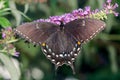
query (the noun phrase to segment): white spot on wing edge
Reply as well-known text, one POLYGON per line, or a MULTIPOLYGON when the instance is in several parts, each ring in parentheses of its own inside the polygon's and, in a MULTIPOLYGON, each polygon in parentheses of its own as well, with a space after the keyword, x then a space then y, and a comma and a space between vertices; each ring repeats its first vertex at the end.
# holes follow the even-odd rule
POLYGON ((85 26, 85 20, 82 20, 82 26, 85 26))
POLYGON ((56 55, 57 58, 60 56, 56 55))
POLYGON ((79 55, 75 53, 74 56, 75 56, 79 55))
POLYGON ((38 30, 39 28, 38 23, 35 24, 37 25, 35 25, 38 30))
POLYGON ((69 62, 68 60, 68 64, 71 64, 70 60, 69 62))
POLYGON ((47 50, 43 49, 43 52, 47 53, 47 50))
POLYGON ((51 58, 51 55, 47 55, 48 58, 51 58))
POLYGON ((104 23, 97 31, 93 33, 94 34, 90 36, 90 39, 86 39, 86 40, 82 42, 85 43, 92 39, 94 38, 92 37, 95 37, 97 33, 99 33, 101 29, 101 31, 105 28, 106 24, 104 23))
POLYGON ((55 59, 50 60, 53 62, 55 62, 55 59))
POLYGON ((76 60, 74 59, 76 58, 71 58, 72 61, 76 60))
POLYGON ((58 65, 61 63, 59 62, 55 63, 58 65))
POLYGON ((79 48, 76 50, 79 51, 81 49, 79 48))
POLYGON ((27 36, 18 30, 16 29, 14 29, 15 33, 19 35, 23 38, 34 44, 39 44, 37 42, 33 41, 27 36))
POLYGON ((51 52, 53 51, 49 48, 48 51, 51 52))
POLYGON ((53 51, 52 55, 54 56, 55 54, 53 51))
POLYGON ((59 54, 59 56, 63 58, 64 57, 63 54, 59 54))

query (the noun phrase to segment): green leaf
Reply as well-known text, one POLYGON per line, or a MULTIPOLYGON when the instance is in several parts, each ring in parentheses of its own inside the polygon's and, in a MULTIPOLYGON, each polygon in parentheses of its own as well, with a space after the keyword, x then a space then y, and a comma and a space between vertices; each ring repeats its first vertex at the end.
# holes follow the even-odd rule
POLYGON ((6 9, 1 9, 0 12, 0 17, 4 16, 5 15, 10 14, 9 10, 10 12, 10 8, 4 8, 6 9))
POLYGON ((10 8, 4 8, 6 9, 1 9, 0 12, 0 14, 6 12, 10 11, 10 8))
POLYGON ((4 16, 10 14, 10 12, 3 12, 5 13, 0 13, 0 16, 4 16))
MULTIPOLYGON (((15 18, 16 19, 16 26, 20 25, 22 19, 22 16, 23 16, 30 21, 32 20, 22 12, 21 11, 17 10, 16 4, 15 4, 14 0, 11 0, 9 1, 9 6, 12 13, 12 14, 15 18), (23 15, 21 16, 21 15, 23 15)), ((27 7, 30 6, 28 5, 26 7, 25 13, 27 11, 27 7)))
POLYGON ((0 59, 3 63, 10 74, 11 78, 10 80, 19 80, 20 76, 20 73, 15 66, 15 65, 10 58, 6 55, 2 53, 0 53, 0 59))
POLYGON ((9 7, 11 8, 11 12, 13 16, 14 16, 16 20, 16 24, 17 26, 20 25, 22 17, 21 16, 17 11, 13 11, 18 9, 17 8, 15 2, 13 0, 9 0, 9 7))
POLYGON ((4 17, 0 17, 0 25, 4 28, 11 26, 11 23, 8 21, 9 20, 4 17))
POLYGON ((27 2, 24 6, 24 14, 26 14, 29 9, 29 4, 27 2))

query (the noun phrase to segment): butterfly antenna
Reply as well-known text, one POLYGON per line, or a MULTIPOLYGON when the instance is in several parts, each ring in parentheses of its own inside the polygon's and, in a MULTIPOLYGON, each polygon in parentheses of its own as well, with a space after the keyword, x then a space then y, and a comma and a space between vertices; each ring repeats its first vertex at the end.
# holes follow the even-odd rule
POLYGON ((75 73, 75 69, 74 64, 73 62, 70 66, 73 72, 74 75, 75 73))
POLYGON ((55 76, 57 76, 57 70, 59 66, 57 65, 55 65, 55 76))
POLYGON ((59 66, 57 65, 55 65, 55 70, 56 72, 59 66))

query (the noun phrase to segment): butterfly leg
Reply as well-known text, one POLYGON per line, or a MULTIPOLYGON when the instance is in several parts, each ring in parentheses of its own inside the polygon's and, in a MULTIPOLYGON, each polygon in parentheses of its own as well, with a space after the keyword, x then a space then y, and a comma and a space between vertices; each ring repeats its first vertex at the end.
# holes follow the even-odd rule
POLYGON ((30 48, 30 42, 26 40, 26 41, 24 42, 28 44, 28 48, 30 48))

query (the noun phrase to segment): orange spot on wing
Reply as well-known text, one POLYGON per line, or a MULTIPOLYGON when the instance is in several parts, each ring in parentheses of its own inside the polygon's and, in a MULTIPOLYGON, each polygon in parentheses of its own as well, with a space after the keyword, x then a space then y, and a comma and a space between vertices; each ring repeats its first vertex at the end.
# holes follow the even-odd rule
POLYGON ((80 45, 81 43, 82 42, 78 41, 77 44, 80 45))
POLYGON ((42 46, 46 46, 46 43, 42 43, 42 46))

